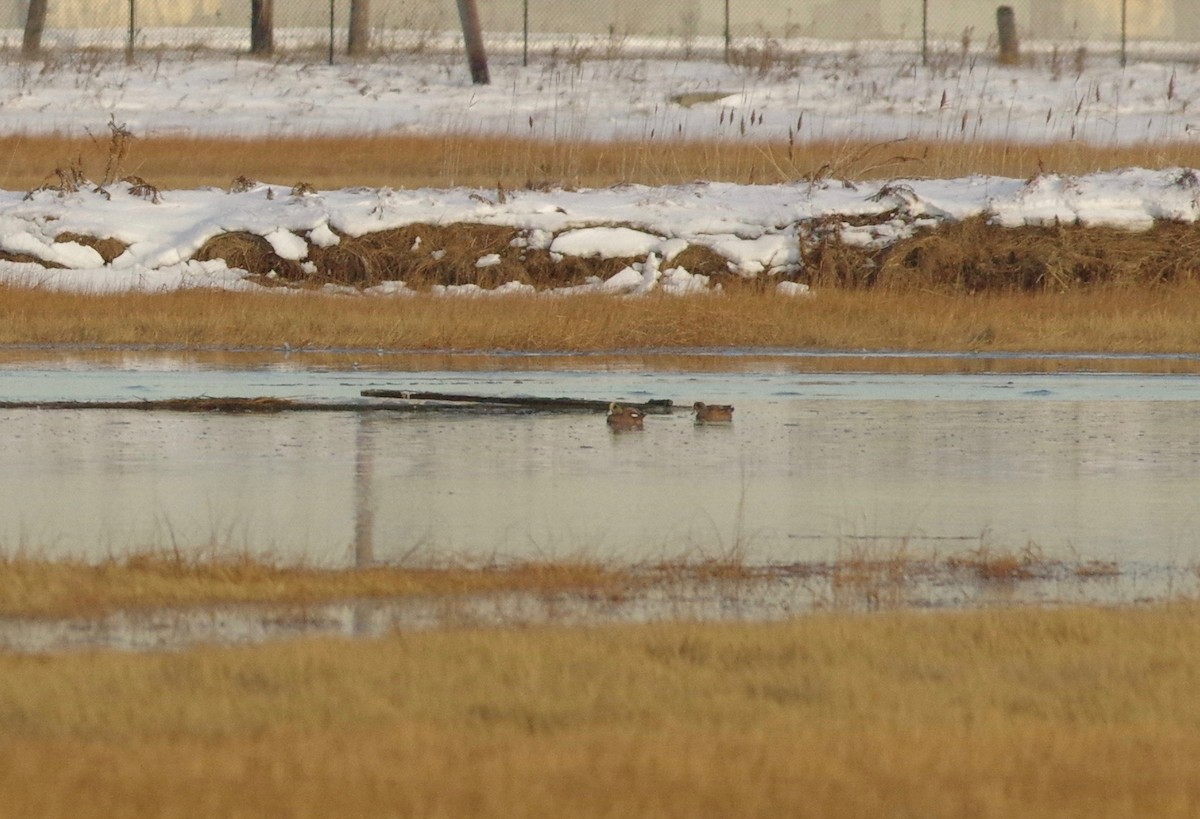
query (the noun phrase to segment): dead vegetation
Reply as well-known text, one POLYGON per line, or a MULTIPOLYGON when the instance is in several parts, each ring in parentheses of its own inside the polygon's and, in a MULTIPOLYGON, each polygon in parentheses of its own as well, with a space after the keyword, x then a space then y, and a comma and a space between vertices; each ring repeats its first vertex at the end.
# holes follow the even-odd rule
POLYGON ((114 148, 125 148, 118 179, 133 173, 153 182, 162 190, 226 187, 235 176, 281 184, 303 179, 320 191, 359 186, 406 188, 463 186, 495 190, 498 184, 509 191, 532 187, 600 187, 628 183, 655 185, 680 184, 699 179, 747 184, 768 184, 832 178, 859 179, 907 176, 943 178, 988 174, 1024 179, 1043 171, 1072 175, 1124 168, 1200 167, 1200 143, 1188 142, 1148 146, 1095 145, 1080 141, 1038 144, 979 140, 906 141, 901 144, 803 138, 808 126, 798 122, 791 139, 772 142, 749 138, 696 141, 662 139, 602 142, 563 139, 552 142, 461 134, 391 136, 274 137, 269 140, 138 136, 135 143, 113 146, 112 135, 87 137, 0 135, 0 151, 11 159, 0 167, 0 189, 28 190, 46 182, 46 169, 80 166, 106 168, 114 148))
POLYGON ((68 651, 39 656, 0 653, 0 787, 8 814, 24 817, 201 816, 654 817, 879 816, 963 817, 1193 817, 1200 792, 1194 762, 1200 753, 1199 618, 1195 604, 1146 607, 1001 609, 969 612, 880 612, 870 616, 817 615, 776 623, 663 623, 599 627, 472 627, 396 633, 377 639, 292 640, 258 647, 199 647, 183 652, 68 651))
MULTIPOLYGON (((799 583, 818 610, 904 609, 937 587, 1009 588, 1024 582, 1054 581, 1061 584, 1120 578, 1123 569, 1117 562, 1049 557, 1033 542, 1015 550, 982 543, 978 547, 945 555, 915 552, 905 538, 892 542, 850 542, 832 559, 783 564, 751 564, 736 552, 706 559, 683 557, 633 564, 571 559, 494 564, 486 559, 426 560, 413 565, 403 562, 345 569, 286 563, 214 542, 204 546, 141 550, 91 563, 78 560, 47 560, 21 553, 0 556, 0 615, 97 617, 119 609, 129 611, 162 606, 209 606, 234 602, 282 604, 318 603, 359 598, 401 598, 412 595, 444 595, 525 592, 621 598, 644 592, 680 592, 693 598, 706 588, 726 599, 751 598, 780 583, 799 583)), ((212 400, 208 411, 243 412, 283 412, 290 407, 236 400, 212 400)), ((198 411, 198 407, 180 405, 173 410, 198 411)))
POLYGON ((947 223, 876 250, 848 244, 839 238, 835 224, 817 232, 817 241, 800 245, 810 285, 853 289, 880 288, 890 291, 933 290, 950 293, 1007 292, 1062 292, 1089 286, 1151 286, 1200 280, 1200 226, 1188 223, 1161 221, 1144 231, 1065 224, 1008 228, 989 223, 983 216, 947 223))
POLYGON ((72 560, 43 560, 32 557, 0 555, 0 615, 95 616, 116 610, 134 611, 151 607, 225 604, 235 602, 302 604, 354 598, 401 597, 411 595, 456 595, 529 590, 540 591, 598 591, 627 587, 641 583, 629 569, 588 562, 530 562, 505 566, 471 565, 449 562, 432 568, 390 565, 344 570, 281 563, 268 556, 256 556, 214 544, 206 547, 144 550, 94 563, 72 560))
MULTIPOLYGON (((207 241, 195 255, 198 260, 223 259, 229 266, 248 270, 263 284, 318 286, 326 284, 368 287, 388 281, 403 281, 411 289, 426 290, 435 285, 449 286, 471 284, 490 290, 512 281, 546 289, 583 284, 592 278, 607 279, 641 258, 586 258, 567 256, 555 260, 546 249, 526 247, 521 229, 475 224, 459 224, 446 226, 414 225, 352 237, 341 235, 337 244, 326 247, 312 245, 304 262, 281 258, 264 237, 242 232, 224 234, 207 241), (492 263, 481 266, 478 260, 491 256, 492 263)), ((726 260, 707 248, 696 246, 685 251, 672 264, 686 267, 691 272, 712 276, 731 285, 745 283, 729 271, 726 260)))
MULTIPOLYGON (((766 288, 787 277, 823 289, 881 289, 890 292, 936 292, 967 294, 986 292, 1061 292, 1093 286, 1142 287, 1200 281, 1200 225, 1163 221, 1144 231, 1064 224, 1007 228, 976 217, 925 229, 883 247, 866 247, 843 240, 841 220, 829 220, 806 227, 799 242, 802 271, 786 276, 742 277, 730 271, 730 262, 703 245, 693 245, 669 262, 724 287, 766 288)), ((336 246, 312 248, 305 262, 279 258, 265 238, 247 233, 228 233, 210 240, 197 253, 198 260, 223 259, 229 266, 249 270, 264 284, 373 286, 386 281, 404 281, 411 289, 424 290, 434 285, 473 284, 488 290, 515 281, 543 290, 605 279, 642 258, 552 258, 546 250, 523 247, 522 230, 496 226, 460 224, 445 226, 416 225, 354 237, 343 237, 336 246), (479 266, 478 259, 493 256, 493 264, 479 266)), ((103 256, 121 248, 105 239, 103 256)), ((890 212, 877 218, 880 224, 894 217, 890 212)))
MULTIPOLYGON (((881 288, 820 290, 815 298, 789 298, 745 288, 729 289, 719 296, 682 297, 654 294, 633 299, 596 294, 557 298, 515 295, 484 298, 444 298, 421 293, 409 298, 338 297, 273 290, 240 293, 196 289, 162 293, 71 294, 42 288, 0 288, 0 344, 45 345, 138 345, 154 347, 317 351, 562 351, 667 350, 719 347, 849 350, 865 349, 1035 352, 1200 353, 1200 283, 1140 288, 1093 286, 1060 293, 988 292, 965 295, 889 291, 881 288)), ((1187 372, 1188 361, 1160 364, 1187 372)))

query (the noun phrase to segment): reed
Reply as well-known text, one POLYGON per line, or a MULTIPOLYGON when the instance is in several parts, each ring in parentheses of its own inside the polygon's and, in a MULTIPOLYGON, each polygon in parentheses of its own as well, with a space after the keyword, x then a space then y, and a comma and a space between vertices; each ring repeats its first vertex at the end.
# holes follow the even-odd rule
POLYGON ((1200 307, 1200 286, 1184 284, 1143 287, 1094 287, 1062 293, 995 293, 964 295, 942 293, 828 289, 811 298, 792 298, 747 290, 695 297, 652 296, 628 299, 601 296, 450 298, 421 295, 408 298, 333 297, 317 294, 237 294, 213 291, 96 295, 0 287, 0 344, 67 345, 132 345, 313 350, 336 348, 364 351, 600 351, 705 347, 933 350, 1185 353, 1200 351, 1200 326, 1193 320, 1200 307))
POLYGON ((172 654, 68 653, 33 657, 0 655, 0 787, 7 812, 24 817, 152 815, 191 816, 662 816, 715 817, 919 815, 929 817, 1193 816, 1200 794, 1193 763, 1200 750, 1200 608, 1178 604, 1144 609, 999 610, 964 613, 889 612, 867 616, 819 615, 776 624, 651 624, 637 627, 481 629, 399 634, 371 641, 311 640, 244 648, 200 648, 172 654))

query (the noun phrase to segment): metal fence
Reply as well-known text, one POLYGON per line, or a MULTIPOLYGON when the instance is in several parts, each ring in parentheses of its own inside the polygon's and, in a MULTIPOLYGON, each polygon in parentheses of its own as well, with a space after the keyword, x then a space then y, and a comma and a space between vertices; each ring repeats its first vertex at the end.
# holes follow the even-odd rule
MULTIPOLYGON (((477 0, 488 54, 516 54, 528 60, 567 53, 583 57, 649 56, 679 58, 720 58, 757 49, 804 52, 869 47, 926 56, 933 52, 982 52, 996 49, 997 0, 586 0, 477 0)), ((248 51, 251 46, 251 0, 0 0, 0 47, 9 52, 66 51, 87 49, 248 51), (35 50, 29 48, 30 9, 45 8, 35 50)), ((1001 0, 1014 14, 1022 50, 1034 53, 1086 50, 1132 58, 1200 59, 1200 11, 1195 0, 1001 0)), ((456 0, 260 0, 273 10, 271 51, 333 58, 347 52, 352 3, 365 18, 366 42, 359 44, 367 56, 460 49, 462 40, 456 0)))

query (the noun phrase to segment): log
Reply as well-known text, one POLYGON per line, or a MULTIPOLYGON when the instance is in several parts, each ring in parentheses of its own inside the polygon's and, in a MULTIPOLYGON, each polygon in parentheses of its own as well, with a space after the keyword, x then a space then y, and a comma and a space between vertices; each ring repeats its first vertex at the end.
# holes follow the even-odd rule
POLYGON ((447 408, 434 406, 355 402, 318 402, 266 397, 196 397, 160 399, 97 401, 52 400, 48 401, 0 401, 0 409, 77 410, 131 410, 205 413, 210 412, 237 414, 270 414, 286 412, 367 412, 380 411, 403 412, 446 412, 447 408))
MULTIPOLYGON (((566 398, 562 397, 554 398, 523 396, 492 396, 401 390, 372 389, 360 391, 363 397, 390 398, 419 401, 459 402, 513 406, 552 411, 564 411, 581 410, 606 412, 613 401, 566 398)), ((674 403, 669 399, 653 399, 644 403, 620 401, 621 406, 636 408, 649 414, 670 414, 674 403)))
MULTIPOLYGON (((423 413, 459 411, 464 412, 480 412, 485 405, 495 410, 575 411, 606 412, 611 402, 585 399, 485 396, 389 390, 365 390, 360 394, 365 397, 398 398, 413 402, 434 402, 429 403, 363 402, 333 402, 305 401, 272 397, 218 397, 202 396, 182 398, 84 401, 66 400, 28 401, 0 401, 0 409, 79 410, 134 410, 145 411, 251 413, 266 414, 286 412, 364 412, 381 411, 423 413)), ((637 408, 648 414, 670 414, 674 403, 668 399, 658 399, 643 403, 620 402, 622 406, 637 408)))

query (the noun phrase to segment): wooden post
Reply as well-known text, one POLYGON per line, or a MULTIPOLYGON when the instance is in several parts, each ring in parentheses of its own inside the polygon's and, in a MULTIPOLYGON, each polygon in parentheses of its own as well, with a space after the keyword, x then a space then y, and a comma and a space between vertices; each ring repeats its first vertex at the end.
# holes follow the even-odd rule
POLYGON ((1120 53, 1120 65, 1123 69, 1127 64, 1127 4, 1126 0, 1121 0, 1120 18, 1121 22, 1120 53))
POLYGON ((997 10, 997 21, 1000 52, 999 62, 1003 65, 1018 65, 1020 61, 1019 46, 1013 9, 1009 6, 1000 6, 997 10))
POLYGON ((476 0, 457 0, 458 7, 471 76, 474 84, 490 84, 487 62, 483 43, 477 7, 476 0))
POLYGON ((273 6, 274 0, 251 0, 251 40, 250 53, 257 55, 268 55, 273 53, 273 6))
POLYGON ((729 63, 732 42, 731 35, 730 6, 730 0, 725 0, 724 5, 724 32, 723 30, 724 39, 723 58, 726 63, 729 63))
POLYGON ((47 0, 30 0, 25 25, 22 51, 23 57, 33 57, 40 53, 41 47, 41 40, 47 13, 47 0))
POLYGON ((361 56, 369 50, 370 44, 370 0, 351 0, 350 5, 348 44, 347 53, 353 56, 361 56))
POLYGON ((128 26, 126 52, 126 63, 132 63, 134 59, 136 28, 136 5, 135 0, 129 0, 128 26))
POLYGON ((922 66, 928 66, 928 0, 922 0, 921 21, 921 33, 922 43, 921 47, 922 61, 922 66))

